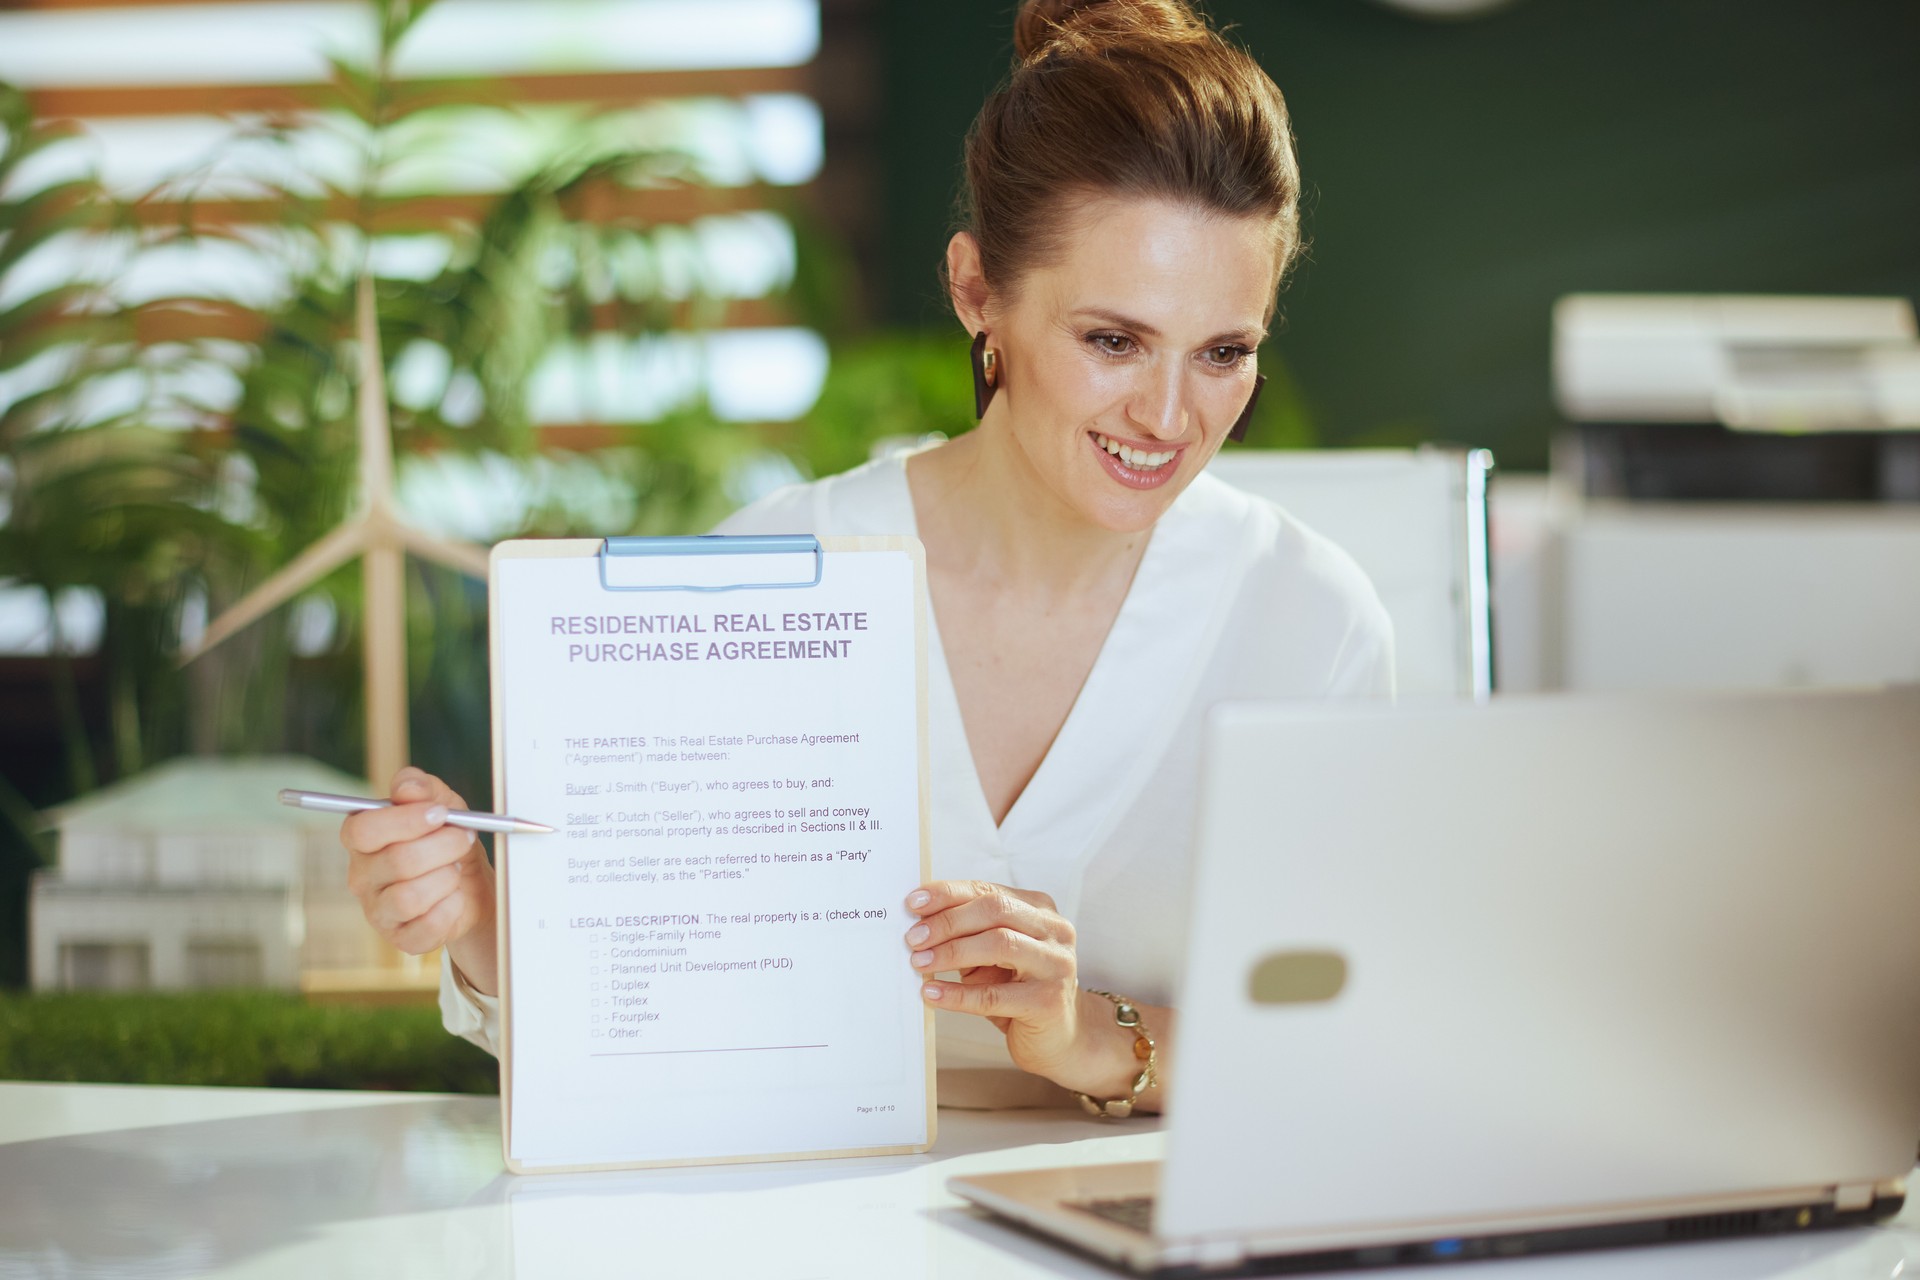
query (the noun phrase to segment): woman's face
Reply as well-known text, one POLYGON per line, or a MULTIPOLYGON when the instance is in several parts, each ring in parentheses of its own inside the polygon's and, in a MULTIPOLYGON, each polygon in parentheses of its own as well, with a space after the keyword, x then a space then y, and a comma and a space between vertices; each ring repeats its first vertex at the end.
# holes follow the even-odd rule
POLYGON ((1213 456, 1254 390, 1257 349, 1274 283, 1275 247, 1269 224, 1263 219, 1223 216, 1156 199, 1104 197, 1088 201, 1071 221, 1059 257, 1027 272, 1014 299, 990 312, 989 344, 1000 351, 999 391, 992 406, 1003 414, 1016 448, 1063 503, 1100 528, 1134 532, 1151 526, 1213 456))

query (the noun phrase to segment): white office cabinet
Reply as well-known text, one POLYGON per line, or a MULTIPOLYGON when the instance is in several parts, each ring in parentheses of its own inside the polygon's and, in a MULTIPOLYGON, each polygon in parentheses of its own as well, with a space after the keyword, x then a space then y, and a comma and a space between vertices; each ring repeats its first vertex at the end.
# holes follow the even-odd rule
POLYGON ((1904 507, 1672 506, 1589 503, 1561 528, 1558 569, 1560 686, 1577 690, 1692 689, 1840 686, 1920 681, 1920 511, 1904 507))

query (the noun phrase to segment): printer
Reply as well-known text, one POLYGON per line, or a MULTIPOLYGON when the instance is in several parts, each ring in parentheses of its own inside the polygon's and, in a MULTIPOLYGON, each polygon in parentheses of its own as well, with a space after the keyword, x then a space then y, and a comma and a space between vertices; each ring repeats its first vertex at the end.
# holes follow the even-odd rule
POLYGON ((1575 294, 1559 298, 1553 313, 1553 376, 1556 401, 1570 428, 1555 456, 1556 469, 1571 472, 1580 491, 1591 497, 1666 500, 1881 502, 1920 502, 1920 339, 1912 303, 1904 298, 1716 295, 1575 294))

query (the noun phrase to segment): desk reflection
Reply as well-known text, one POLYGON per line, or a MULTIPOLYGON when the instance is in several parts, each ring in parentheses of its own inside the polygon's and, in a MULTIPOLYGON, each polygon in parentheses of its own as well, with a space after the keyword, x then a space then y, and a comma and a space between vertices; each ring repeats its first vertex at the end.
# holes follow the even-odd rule
MULTIPOLYGON (((1113 1276, 1117 1273, 967 1210, 944 1190, 946 1178, 963 1173, 1158 1157, 1163 1146, 1156 1122, 1102 1126, 1074 1112, 942 1112, 939 1149, 926 1156, 512 1178, 501 1171, 497 1101, 487 1098, 0 1084, 0 1277, 100 1277, 427 1275, 467 1280, 588 1280, 595 1277, 930 1277, 1113 1276)), ((1448 1266, 1449 1273, 1480 1268, 1500 1280, 1665 1280, 1891 1280, 1920 1275, 1920 1204, 1880 1228, 1448 1266)))

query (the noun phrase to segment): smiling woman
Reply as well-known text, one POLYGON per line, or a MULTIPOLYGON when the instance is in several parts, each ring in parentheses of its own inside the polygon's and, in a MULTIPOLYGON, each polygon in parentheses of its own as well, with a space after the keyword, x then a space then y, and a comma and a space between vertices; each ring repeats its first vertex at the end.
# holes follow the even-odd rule
MULTIPOLYGON (((1029 0, 1018 17, 1015 68, 983 108, 967 143, 967 224, 952 237, 944 268, 954 312, 974 342, 980 427, 946 444, 775 493, 721 525, 723 533, 916 534, 926 546, 930 600, 929 713, 935 882, 907 891, 906 956, 940 1018, 941 1103, 1061 1102, 1069 1091, 1104 1116, 1156 1108, 1179 1041, 1171 1002, 1185 947, 1186 874, 1198 784, 1195 754, 1203 714, 1221 699, 1363 697, 1392 693, 1391 628, 1370 584, 1344 553, 1281 511, 1203 473, 1256 391, 1257 357, 1280 280, 1296 251, 1298 176, 1284 100, 1250 56, 1209 29, 1182 0, 1029 0)), ((491 883, 462 834, 428 820, 458 798, 419 773, 404 775, 392 808, 347 822, 370 919, 412 950, 448 944, 442 1007, 449 1028, 497 1048, 491 883)))
POLYGON ((996 289, 979 234, 958 233, 948 249, 947 276, 961 322, 998 344, 996 394, 1016 445, 1055 500, 1110 531, 1138 531, 1150 526, 1213 453, 1247 406, 1256 386, 1254 352, 1264 336, 1281 257, 1269 219, 1227 214, 1175 194, 1087 194, 1060 213, 1061 247, 996 289))

